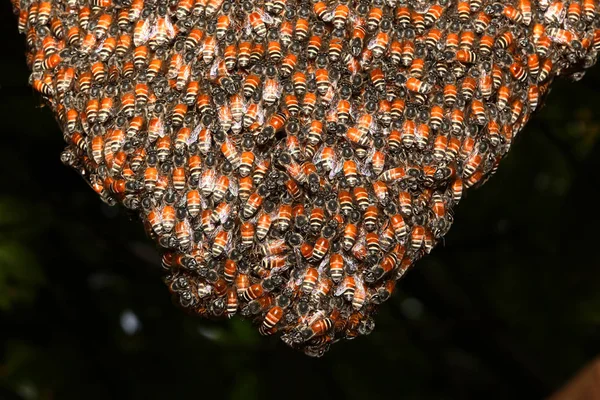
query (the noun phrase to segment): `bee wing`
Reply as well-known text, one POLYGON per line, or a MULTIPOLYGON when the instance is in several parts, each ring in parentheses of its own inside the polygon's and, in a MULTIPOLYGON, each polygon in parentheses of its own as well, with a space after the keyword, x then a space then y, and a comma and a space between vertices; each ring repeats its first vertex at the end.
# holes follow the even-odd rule
POLYGON ((307 323, 309 326, 311 325, 318 320, 324 318, 325 316, 325 314, 323 310, 318 310, 320 311, 317 311, 313 314, 307 319, 307 323))
POLYGON ((202 195, 201 198, 201 210, 203 211, 210 207, 209 206, 209 205, 205 198, 202 195))
POLYGON ((264 12, 261 11, 260 13, 262 21, 266 24, 271 25, 275 23, 277 19, 268 13, 264 12))
MULTIPOLYGON (((371 168, 369 168, 368 162, 360 162, 358 165, 358 170, 360 174, 367 177, 371 177, 373 175, 371 171, 371 168)), ((372 140, 371 140, 368 145, 369 148, 372 148, 372 140)))
POLYGON ((323 151, 325 147, 322 143, 320 143, 318 148, 313 157, 312 161, 316 166, 320 162, 323 151))
POLYGON ((162 119, 163 118, 159 118, 157 122, 157 127, 156 125, 158 136, 162 138, 163 137, 167 134, 164 123, 162 119))
POLYGON ((135 46, 140 46, 147 42, 153 35, 156 28, 150 21, 149 19, 144 19, 146 20, 138 21, 134 29, 133 41, 135 46))
POLYGON ((207 246, 207 250, 210 255, 211 252, 211 247, 213 242, 217 235, 218 234, 223 231, 223 227, 219 226, 211 232, 207 233, 205 233, 206 238, 205 242, 207 246))
POLYGON ((221 59, 220 58, 216 58, 218 59, 215 59, 211 66, 209 73, 210 79, 214 80, 217 78, 218 74, 218 70, 221 59))
POLYGON ((241 118, 238 122, 238 120, 234 120, 232 124, 231 129, 234 133, 240 133, 243 127, 243 124, 241 120, 241 118))
POLYGON ((345 279, 335 288, 334 295, 336 297, 341 295, 347 290, 348 286, 348 281, 349 280, 345 279))
POLYGON ((377 41, 377 36, 373 36, 369 41, 367 45, 367 49, 371 50, 376 47, 377 41))
POLYGON ((227 237, 227 241, 224 252, 225 254, 229 254, 233 247, 233 242, 234 244, 233 238, 233 234, 230 232, 229 232, 227 237))
POLYGON ((214 169, 209 169, 211 170, 207 170, 201 175, 200 182, 200 186, 203 190, 204 189, 212 191, 214 187, 216 179, 216 173, 214 169))
POLYGON ((325 270, 329 268, 329 261, 330 257, 328 253, 323 259, 320 264, 318 268, 318 270, 321 277, 322 275, 325 270))
MULTIPOLYGON (((282 267, 276 267, 271 270, 271 274, 273 275, 281 273, 289 269, 291 265, 287 262, 285 262, 282 267)), ((284 259, 287 257, 283 255, 277 255, 272 257, 276 257, 280 259, 284 259)))
POLYGON ((211 293, 213 289, 212 285, 200 282, 198 283, 197 284, 197 293, 200 298, 202 298, 207 296, 211 293))
MULTIPOLYGON (((229 218, 231 214, 231 206, 228 206, 219 211, 218 215, 218 219, 220 223, 220 224, 224 224, 229 218)), ((230 234, 229 237, 231 236, 230 234)))
POLYGON ((232 179, 230 183, 229 190, 236 198, 238 195, 239 189, 238 180, 236 179, 232 179))
POLYGON ((202 128, 203 127, 199 124, 198 124, 191 133, 187 140, 186 139, 186 143, 188 146, 196 142, 198 139, 199 134, 202 128))
POLYGON ((358 294, 360 294, 364 295, 365 293, 365 288, 363 280, 361 276, 361 274, 356 274, 354 277, 355 281, 356 289, 355 289, 358 294))
POLYGON ((367 153, 367 155, 365 158, 366 164, 372 164, 374 153, 375 155, 376 150, 374 146, 369 146, 367 153))
POLYGON ((249 20, 247 19, 246 18, 246 22, 243 27, 243 35, 247 37, 251 37, 253 28, 249 20))
POLYGON ((324 13, 323 12, 322 19, 323 21, 328 22, 332 21, 334 17, 334 10, 329 9, 329 10, 324 13))
POLYGON ((263 107, 263 104, 262 99, 258 104, 257 117, 257 122, 263 127, 266 119, 266 114, 263 107))
POLYGON ((167 13, 165 17, 164 22, 167 34, 169 41, 173 39, 176 35, 177 31, 176 27, 172 24, 171 20, 168 13, 167 13))
POLYGON ((334 160, 333 167, 329 175, 329 179, 332 179, 341 172, 343 167, 343 163, 342 162, 337 160, 337 156, 334 160))
POLYGON ((210 146, 212 138, 211 132, 208 128, 204 127, 203 130, 205 130, 203 135, 201 138, 199 135, 199 141, 198 143, 200 147, 200 151, 205 155, 207 154, 210 149, 210 146))

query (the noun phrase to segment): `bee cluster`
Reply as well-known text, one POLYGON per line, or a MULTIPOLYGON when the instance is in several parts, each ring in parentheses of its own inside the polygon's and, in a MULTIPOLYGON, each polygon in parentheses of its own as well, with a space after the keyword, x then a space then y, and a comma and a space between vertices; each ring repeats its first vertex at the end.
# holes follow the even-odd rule
POLYGON ((452 225, 452 210, 468 188, 481 184, 492 175, 516 136, 540 104, 555 75, 567 74, 579 79, 583 70, 595 63, 600 46, 600 29, 597 0, 434 1, 414 0, 13 0, 20 31, 26 35, 31 82, 54 110, 68 144, 61 160, 79 171, 104 201, 137 211, 149 234, 160 245, 167 284, 178 304, 193 313, 206 317, 242 315, 255 321, 263 335, 278 333, 287 344, 318 357, 334 342, 370 333, 374 327, 372 313, 391 296, 397 280, 423 255, 429 253, 452 225))

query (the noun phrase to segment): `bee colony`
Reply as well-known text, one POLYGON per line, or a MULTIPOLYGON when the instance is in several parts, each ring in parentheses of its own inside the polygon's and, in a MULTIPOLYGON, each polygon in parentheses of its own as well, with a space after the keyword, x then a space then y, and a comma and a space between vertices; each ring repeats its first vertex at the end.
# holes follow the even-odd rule
POLYGON ((397 280, 420 258, 431 251, 452 226, 452 210, 467 189, 483 184, 495 171, 518 134, 542 102, 555 76, 568 75, 578 80, 596 61, 600 45, 600 25, 597 0, 434 1, 412 0, 47 0, 13 0, 19 31, 26 35, 31 83, 55 112, 67 145, 61 160, 78 171, 105 202, 136 210, 149 235, 161 248, 165 282, 179 305, 191 313, 207 317, 231 317, 237 314, 254 321, 262 335, 278 334, 284 342, 313 356, 321 356, 333 342, 368 334, 374 329, 373 312, 392 295, 397 280))

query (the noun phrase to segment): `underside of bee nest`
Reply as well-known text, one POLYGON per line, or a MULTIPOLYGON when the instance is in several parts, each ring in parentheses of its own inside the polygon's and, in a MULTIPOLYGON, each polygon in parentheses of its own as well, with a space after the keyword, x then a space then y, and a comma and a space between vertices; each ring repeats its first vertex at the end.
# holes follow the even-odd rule
POLYGON ((452 211, 467 189, 481 184, 493 174, 518 134, 541 103, 554 77, 566 74, 577 79, 595 63, 600 46, 600 25, 596 0, 437 1, 355 0, 312 1, 302 0, 13 0, 19 31, 26 35, 31 83, 54 111, 67 143, 61 160, 77 170, 105 202, 134 210, 160 248, 166 283, 177 302, 191 313, 206 317, 231 317, 237 314, 254 321, 262 335, 279 335, 284 342, 313 356, 321 356, 333 342, 368 334, 374 329, 373 313, 391 295, 398 279, 420 258, 431 251, 452 225, 452 211))

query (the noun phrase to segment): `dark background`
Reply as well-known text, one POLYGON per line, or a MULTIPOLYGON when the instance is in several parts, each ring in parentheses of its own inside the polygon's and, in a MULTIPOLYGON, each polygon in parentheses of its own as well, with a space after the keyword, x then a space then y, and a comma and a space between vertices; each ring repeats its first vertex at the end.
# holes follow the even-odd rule
POLYGON ((189 317, 173 306, 159 275, 159 258, 140 226, 116 208, 106 207, 75 172, 59 163, 64 140, 50 111, 27 84, 28 76, 24 55, 24 37, 18 35, 9 1, 1 1, 0 12, 0 172, 0 399, 202 398, 210 393, 230 399, 341 397, 352 399, 393 396, 405 399, 510 398, 540 399, 554 392, 580 368, 600 353, 600 255, 598 242, 600 223, 600 111, 600 66, 590 71, 583 80, 575 84, 562 80, 555 83, 545 107, 519 136, 496 176, 481 189, 469 192, 456 211, 455 223, 445 241, 402 280, 394 297, 380 308, 375 331, 370 336, 336 344, 322 359, 312 359, 288 348, 275 338, 261 338, 253 327, 242 321, 212 322, 189 317))

